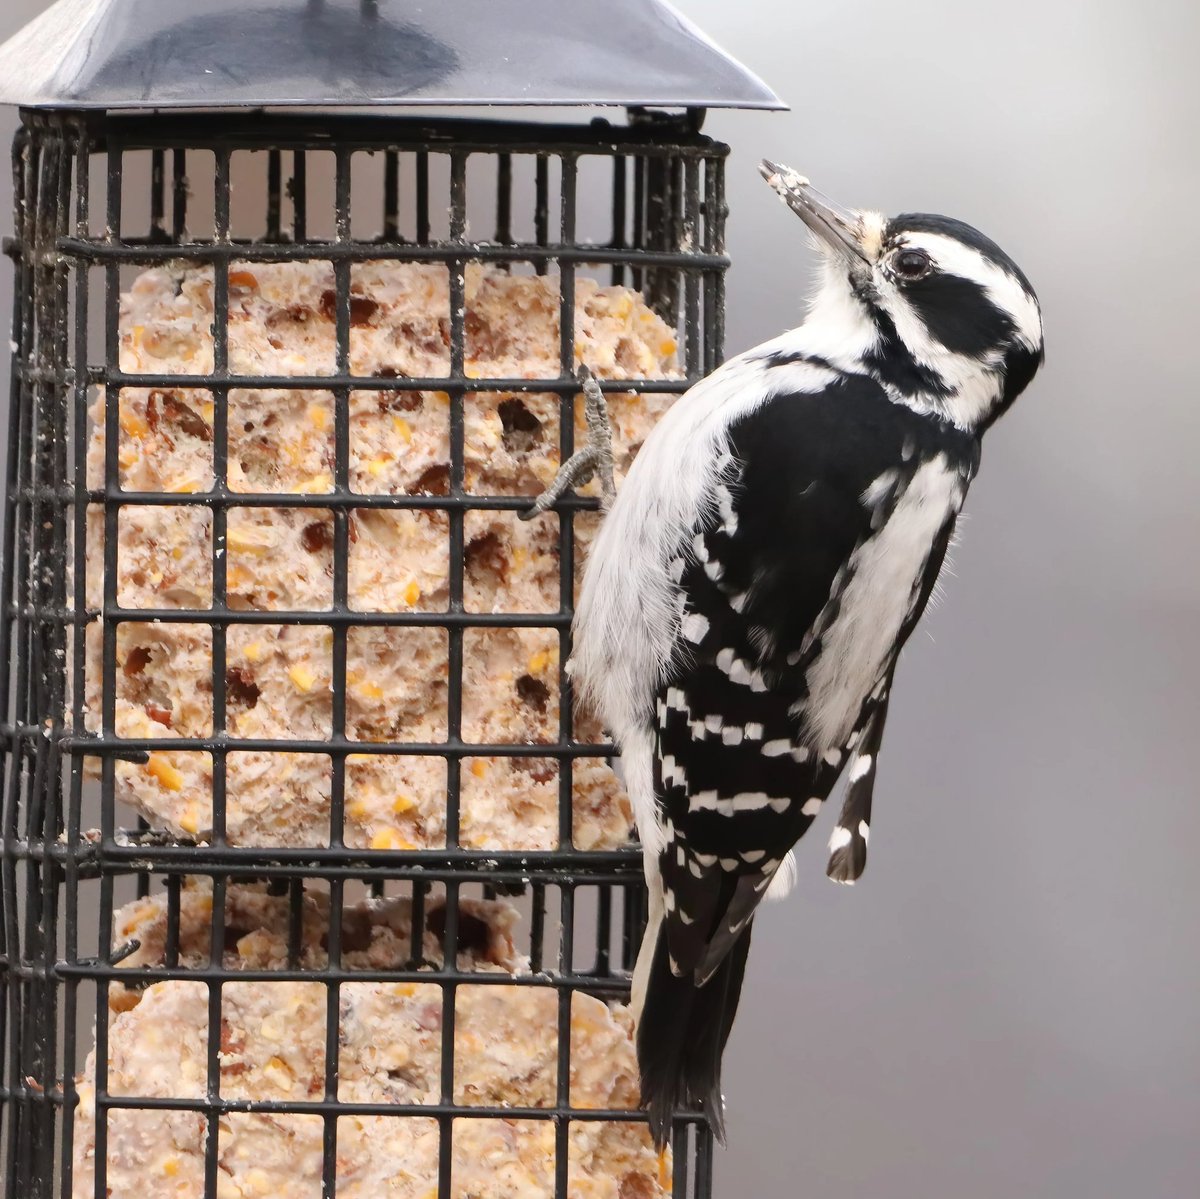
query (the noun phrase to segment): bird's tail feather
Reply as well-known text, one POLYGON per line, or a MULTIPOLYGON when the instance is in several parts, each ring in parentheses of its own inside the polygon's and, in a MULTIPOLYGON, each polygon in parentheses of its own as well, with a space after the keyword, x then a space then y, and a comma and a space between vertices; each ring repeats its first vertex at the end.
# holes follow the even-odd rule
POLYGON ((665 930, 659 927, 638 1026, 637 1042, 643 1104, 649 1112, 651 1133, 661 1150, 669 1140, 674 1113, 679 1109, 700 1107, 717 1138, 724 1144, 724 1114, 720 1083, 722 1055, 733 1024, 742 985, 750 941, 749 924, 705 986, 697 987, 691 973, 680 979, 670 969, 665 930))

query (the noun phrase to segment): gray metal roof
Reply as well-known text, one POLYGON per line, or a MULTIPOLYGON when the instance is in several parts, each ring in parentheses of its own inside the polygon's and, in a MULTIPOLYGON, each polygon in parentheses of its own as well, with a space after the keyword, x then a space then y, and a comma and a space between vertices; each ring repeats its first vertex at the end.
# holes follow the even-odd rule
POLYGON ((286 106, 454 105, 591 105, 777 108, 785 106, 762 81, 719 48, 664 0, 60 0, 0 47, 0 102, 32 107, 121 109, 286 106))

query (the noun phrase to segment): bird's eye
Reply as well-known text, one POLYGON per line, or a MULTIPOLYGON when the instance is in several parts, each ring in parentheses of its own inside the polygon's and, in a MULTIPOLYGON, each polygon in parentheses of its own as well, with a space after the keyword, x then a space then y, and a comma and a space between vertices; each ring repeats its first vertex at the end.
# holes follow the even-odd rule
POLYGON ((932 263, 929 255, 921 249, 900 249, 893 257, 892 262, 893 269, 900 278, 906 281, 913 281, 923 278, 931 269, 932 263))

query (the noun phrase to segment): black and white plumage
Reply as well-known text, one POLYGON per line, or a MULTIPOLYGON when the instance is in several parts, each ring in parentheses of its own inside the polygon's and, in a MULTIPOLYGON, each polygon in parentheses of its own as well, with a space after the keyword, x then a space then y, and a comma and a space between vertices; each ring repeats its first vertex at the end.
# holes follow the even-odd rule
POLYGON ((764 898, 785 892, 793 869, 788 852, 817 816, 842 774, 849 782, 830 842, 829 875, 853 883, 865 867, 874 781, 897 657, 929 599, 979 459, 981 435, 1031 380, 1043 357, 1038 300, 1021 271, 996 244, 963 223, 930 215, 882 216, 838 209, 792 172, 764 163, 764 176, 815 234, 824 254, 824 281, 803 325, 728 362, 682 397, 650 435, 610 509, 588 562, 575 624, 574 676, 615 737, 644 848, 652 916, 633 981, 643 1093, 660 1144, 678 1105, 698 1103, 721 1134, 720 1060, 737 1004, 755 910, 764 898))

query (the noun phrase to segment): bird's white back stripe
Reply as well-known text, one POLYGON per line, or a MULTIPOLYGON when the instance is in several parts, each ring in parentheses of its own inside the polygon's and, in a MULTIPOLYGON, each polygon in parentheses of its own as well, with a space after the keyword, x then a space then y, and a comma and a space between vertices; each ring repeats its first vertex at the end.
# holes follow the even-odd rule
POLYGON ((914 589, 922 579, 931 548, 952 511, 960 479, 943 453, 918 468, 887 523, 856 552, 851 561, 853 569, 841 595, 837 617, 822 636, 823 651, 807 671, 808 698, 802 712, 811 730, 812 743, 818 746, 844 746, 856 722, 865 696, 872 694, 912 606, 914 589))

